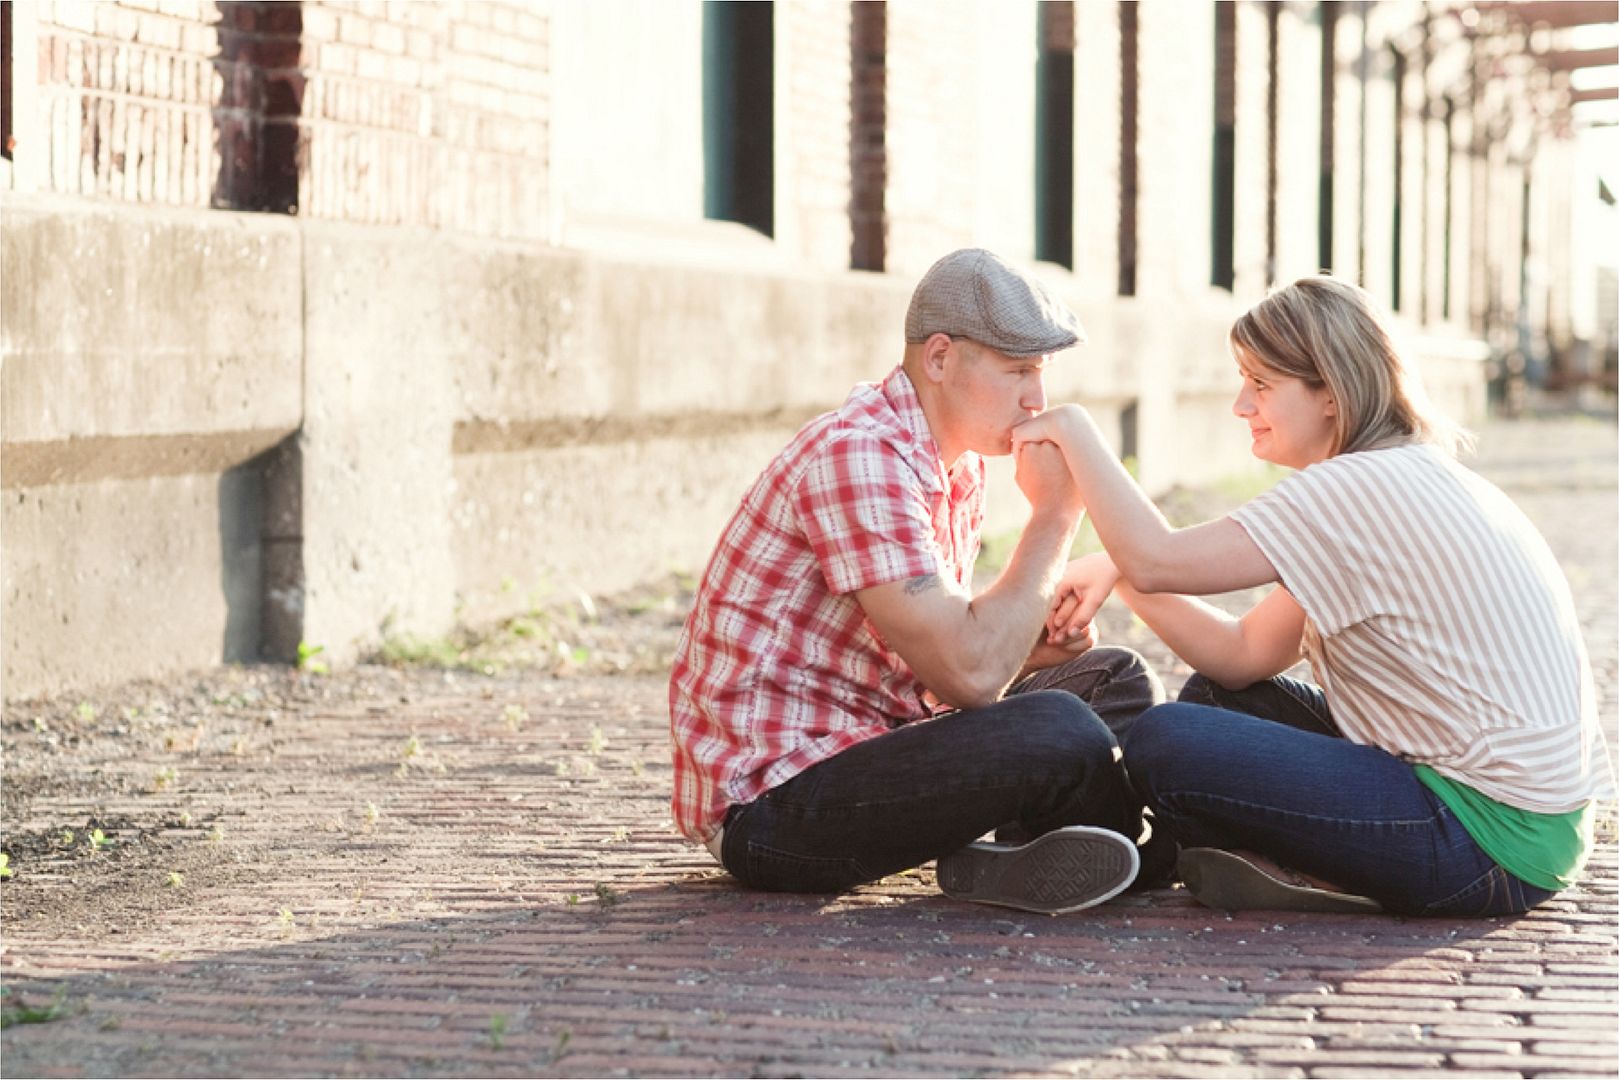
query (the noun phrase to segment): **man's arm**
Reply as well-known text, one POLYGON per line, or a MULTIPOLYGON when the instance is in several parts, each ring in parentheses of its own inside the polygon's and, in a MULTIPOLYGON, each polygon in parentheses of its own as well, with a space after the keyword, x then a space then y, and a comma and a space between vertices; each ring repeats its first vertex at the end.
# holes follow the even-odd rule
POLYGON ((964 709, 993 703, 1020 672, 1037 641, 1081 513, 1061 452, 1050 444, 1031 444, 1018 454, 1018 482, 1035 508, 1006 569, 988 590, 974 598, 952 580, 934 574, 859 590, 855 595, 880 634, 942 702, 964 709))

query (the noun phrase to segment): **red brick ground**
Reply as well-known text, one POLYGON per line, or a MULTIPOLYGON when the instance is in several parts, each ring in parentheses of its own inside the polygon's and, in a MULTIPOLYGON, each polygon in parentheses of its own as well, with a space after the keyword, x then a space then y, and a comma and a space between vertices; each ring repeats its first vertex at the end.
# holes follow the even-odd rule
MULTIPOLYGON (((324 679, 268 670, 227 671, 168 691, 132 717, 106 703, 156 694, 148 687, 98 699, 96 720, 24 704, 7 708, 6 847, 18 875, 3 886, 6 1009, 59 1007, 57 1019, 8 1027, 1 1043, 4 1075, 812 1075, 1379 1076, 1446 1071, 1481 1076, 1611 1076, 1619 1072, 1619 867, 1612 827, 1580 886, 1525 918, 1461 921, 1211 912, 1174 889, 1130 896, 1076 916, 1048 918, 954 903, 938 895, 928 868, 838 898, 749 895, 670 831, 663 681, 655 677, 478 676, 374 668, 324 679), (87 825, 115 842, 92 852, 87 825)), ((1492 467, 1548 531, 1574 582, 1603 684, 1605 721, 1614 723, 1616 502, 1612 426, 1543 425, 1498 435, 1492 467)))

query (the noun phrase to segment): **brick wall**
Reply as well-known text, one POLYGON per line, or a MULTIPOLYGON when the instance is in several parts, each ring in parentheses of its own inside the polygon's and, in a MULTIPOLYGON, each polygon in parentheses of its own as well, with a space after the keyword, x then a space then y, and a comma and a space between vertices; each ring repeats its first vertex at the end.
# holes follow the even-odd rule
POLYGON ((852 240, 850 126, 851 104, 851 5, 841 0, 797 0, 776 7, 778 50, 776 61, 777 80, 786 84, 778 90, 778 110, 788 113, 778 135, 777 160, 785 159, 787 184, 778 176, 778 234, 795 238, 792 245, 800 259, 817 268, 834 270, 848 267, 852 240))
POLYGON ((972 243, 974 215, 972 148, 978 145, 974 73, 962 58, 974 55, 975 8, 968 0, 943 0, 927 5, 896 4, 888 6, 886 75, 887 163, 887 269, 903 276, 916 277, 944 252, 972 243))
POLYGON ((549 31, 547 16, 527 4, 490 2, 397 4, 374 0, 316 0, 303 4, 302 51, 305 78, 299 115, 300 213, 314 217, 367 223, 421 225, 516 238, 541 238, 546 233, 549 31))
MULTIPOLYGON (((76 0, 39 0, 31 8, 37 22, 38 80, 28 97, 38 111, 43 145, 20 145, 17 154, 33 156, 38 187, 48 191, 195 207, 232 206, 233 180, 215 142, 214 113, 226 104, 226 87, 237 79, 237 66, 219 53, 219 5, 209 0, 131 0, 119 4, 76 0)), ((17 69, 13 76, 26 80, 28 73, 17 69)))

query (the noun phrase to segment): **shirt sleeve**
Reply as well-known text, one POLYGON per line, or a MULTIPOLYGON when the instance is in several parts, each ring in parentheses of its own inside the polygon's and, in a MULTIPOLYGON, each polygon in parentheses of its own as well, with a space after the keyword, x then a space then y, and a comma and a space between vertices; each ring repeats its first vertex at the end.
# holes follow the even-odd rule
POLYGON ((1386 589, 1378 565, 1389 544, 1370 533, 1386 524, 1380 514, 1366 513, 1370 493, 1363 477, 1335 460, 1312 465, 1288 478, 1231 514, 1276 569, 1281 582, 1324 636, 1330 636, 1383 612, 1386 589))
POLYGON ((870 433, 857 432, 828 444, 803 471, 792 495, 798 521, 834 595, 941 572, 945 561, 933 532, 927 489, 898 453, 870 433))

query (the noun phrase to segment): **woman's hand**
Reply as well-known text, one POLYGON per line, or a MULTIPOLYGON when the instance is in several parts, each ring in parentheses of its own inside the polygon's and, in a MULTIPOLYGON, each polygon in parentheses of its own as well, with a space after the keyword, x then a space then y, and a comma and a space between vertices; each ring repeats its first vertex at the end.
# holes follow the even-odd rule
POLYGON ((1067 453, 1067 425, 1077 418, 1069 415, 1082 412, 1081 407, 1073 404, 1052 406, 1036 416, 1022 422, 1011 430, 1014 452, 1026 443, 1041 442, 1052 442, 1067 453))
POLYGON ((1119 572, 1105 552, 1099 552, 1070 562, 1058 584, 1046 625, 1046 637, 1049 642, 1061 645, 1086 635, 1095 636, 1091 625, 1097 613, 1119 580, 1119 572))

